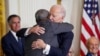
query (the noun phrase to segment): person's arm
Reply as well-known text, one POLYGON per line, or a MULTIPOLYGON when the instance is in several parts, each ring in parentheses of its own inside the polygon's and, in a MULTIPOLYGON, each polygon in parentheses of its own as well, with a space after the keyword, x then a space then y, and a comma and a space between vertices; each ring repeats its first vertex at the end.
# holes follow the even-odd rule
POLYGON ((36 25, 32 27, 28 30, 30 31, 27 31, 28 34, 34 33, 38 35, 44 34, 45 32, 45 28, 38 26, 40 25, 36 25))
POLYGON ((58 34, 66 32, 72 31, 73 27, 74 28, 72 24, 66 23, 53 23, 52 21, 52 25, 54 34, 58 34))
POLYGON ((12 48, 13 47, 11 47, 9 42, 7 42, 7 40, 3 38, 1 41, 2 41, 1 44, 2 42, 2 47, 3 51, 6 56, 14 56, 14 54, 12 48))
POLYGON ((68 32, 66 33, 62 33, 58 35, 59 48, 54 47, 48 44, 47 46, 46 42, 45 44, 43 40, 41 40, 41 39, 36 41, 32 43, 32 48, 35 49, 42 49, 42 47, 44 52, 44 50, 46 51, 42 54, 44 54, 52 56, 66 56, 71 46, 73 38, 73 33, 72 32, 68 32), (49 45, 49 49, 47 48, 49 45))
POLYGON ((18 37, 25 37, 25 33, 27 30, 27 28, 23 28, 19 30, 16 34, 18 37))
POLYGON ((37 25, 36 26, 28 28, 22 28, 22 29, 18 31, 16 35, 19 37, 24 37, 32 33, 36 33, 37 35, 44 34, 45 33, 45 29, 44 28, 37 25))
POLYGON ((66 56, 66 55, 68 52, 70 48, 72 43, 73 37, 74 36, 72 32, 66 32, 68 33, 63 33, 58 36, 59 48, 56 48, 52 46, 51 47, 48 55, 53 56, 66 56))

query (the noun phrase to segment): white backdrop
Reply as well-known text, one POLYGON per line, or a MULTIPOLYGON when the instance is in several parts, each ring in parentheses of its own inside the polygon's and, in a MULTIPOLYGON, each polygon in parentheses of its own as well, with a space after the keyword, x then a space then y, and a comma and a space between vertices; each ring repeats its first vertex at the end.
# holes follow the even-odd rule
POLYGON ((52 5, 56 4, 56 0, 7 0, 7 5, 8 11, 7 9, 8 13, 7 16, 8 14, 8 16, 12 14, 16 14, 20 15, 21 19, 21 24, 22 26, 20 27, 29 27, 34 25, 35 23, 35 19, 34 15, 36 11, 36 10, 41 9, 45 9, 49 10, 49 9, 52 5))

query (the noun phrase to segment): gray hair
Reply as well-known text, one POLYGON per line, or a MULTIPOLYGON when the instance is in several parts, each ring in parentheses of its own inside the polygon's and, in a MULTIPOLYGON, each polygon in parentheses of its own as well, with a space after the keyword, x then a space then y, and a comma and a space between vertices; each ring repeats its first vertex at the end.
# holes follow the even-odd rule
POLYGON ((66 12, 64 7, 61 5, 53 5, 50 10, 52 10, 54 8, 60 8, 61 12, 60 12, 64 18, 66 16, 66 12))

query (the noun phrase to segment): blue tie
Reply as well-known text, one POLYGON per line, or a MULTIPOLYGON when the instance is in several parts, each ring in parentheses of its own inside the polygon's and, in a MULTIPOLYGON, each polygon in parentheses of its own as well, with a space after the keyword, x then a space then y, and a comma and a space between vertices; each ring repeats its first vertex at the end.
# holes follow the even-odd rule
POLYGON ((22 42, 20 36, 18 39, 18 43, 21 49, 22 49, 22 42))
POLYGON ((18 38, 18 42, 22 55, 24 53, 24 49, 22 41, 20 37, 18 38))

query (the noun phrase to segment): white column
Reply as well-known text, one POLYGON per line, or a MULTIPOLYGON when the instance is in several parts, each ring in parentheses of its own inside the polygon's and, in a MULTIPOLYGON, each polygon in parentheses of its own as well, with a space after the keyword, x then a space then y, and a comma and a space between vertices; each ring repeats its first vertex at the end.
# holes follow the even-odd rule
POLYGON ((73 45, 75 53, 75 55, 73 56, 80 56, 80 37, 81 29, 81 25, 82 13, 84 0, 73 0, 73 3, 71 15, 71 22, 74 26, 74 30, 73 30, 74 32, 74 36, 73 45))

